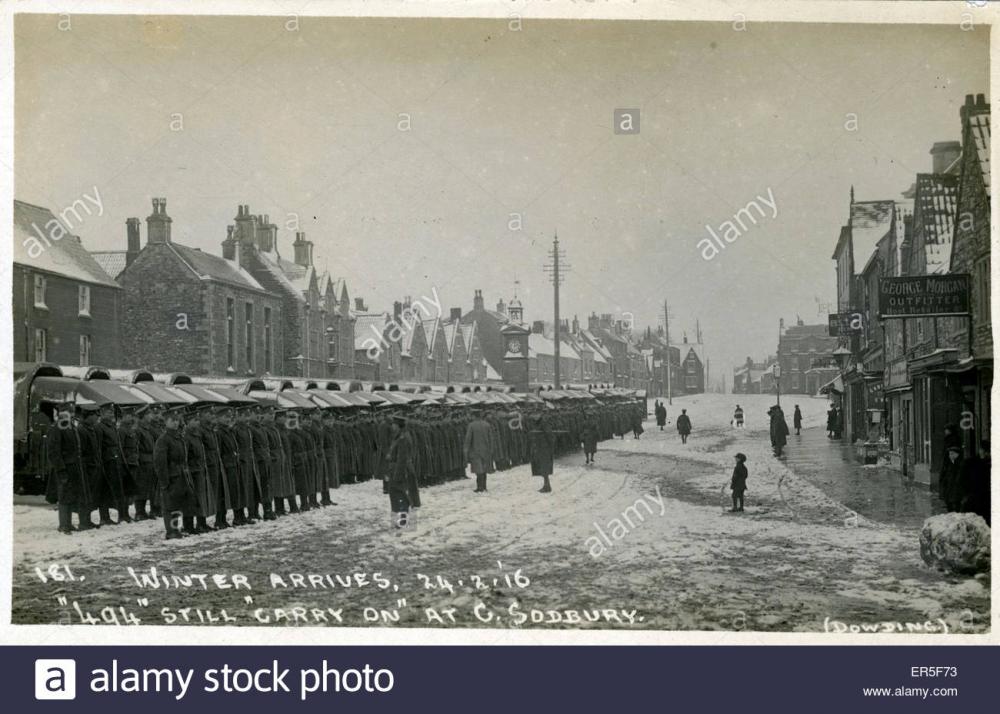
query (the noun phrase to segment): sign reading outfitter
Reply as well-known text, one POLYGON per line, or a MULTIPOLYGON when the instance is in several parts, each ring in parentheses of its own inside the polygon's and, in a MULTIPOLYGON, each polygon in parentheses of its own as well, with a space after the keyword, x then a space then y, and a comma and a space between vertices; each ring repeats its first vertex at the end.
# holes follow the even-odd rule
POLYGON ((969 276, 965 274, 949 274, 945 275, 927 275, 907 277, 884 278, 879 281, 879 293, 880 317, 887 318, 924 317, 969 314, 969 276))

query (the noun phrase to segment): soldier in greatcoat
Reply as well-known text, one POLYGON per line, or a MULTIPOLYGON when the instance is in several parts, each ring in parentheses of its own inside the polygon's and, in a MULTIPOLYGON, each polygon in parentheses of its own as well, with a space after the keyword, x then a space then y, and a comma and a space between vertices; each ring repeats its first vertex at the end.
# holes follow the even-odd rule
POLYGON ((54 423, 46 433, 47 458, 50 470, 50 475, 55 487, 55 498, 58 505, 58 532, 65 534, 72 534, 72 512, 77 511, 79 520, 79 531, 95 528, 90 519, 90 504, 92 500, 82 458, 82 448, 78 425, 73 416, 73 408, 71 402, 56 406, 54 423))
POLYGON ((556 434, 552 433, 548 420, 544 417, 536 415, 532 417, 530 424, 529 440, 531 459, 532 476, 543 476, 543 486, 539 492, 544 493, 551 493, 550 477, 553 471, 554 450, 556 434))
POLYGON ((189 407, 185 424, 182 431, 187 450, 187 466, 194 492, 188 508, 183 515, 184 532, 190 535, 208 532, 214 530, 208 523, 208 517, 217 515, 216 493, 211 484, 208 474, 208 461, 204 443, 204 429, 202 423, 203 413, 206 407, 202 406, 189 407))
POLYGON ((191 510, 191 504, 194 499, 194 489, 187 468, 187 457, 188 451, 184 436, 181 431, 181 423, 177 407, 168 411, 165 416, 165 429, 157 441, 154 450, 154 462, 166 534, 166 539, 182 538, 181 527, 184 512, 191 510))
MULTIPOLYGON (((81 458, 85 476, 88 482, 88 491, 91 501, 86 505, 89 522, 91 511, 100 508, 98 490, 102 488, 104 478, 101 454, 101 440, 97 430, 98 418, 96 405, 78 406, 77 407, 78 418, 77 425, 81 443, 81 458)), ((97 525, 114 525, 109 516, 106 523, 102 518, 97 525)))
POLYGON ((410 509, 420 506, 419 491, 414 466, 414 442, 405 417, 394 418, 398 430, 389 450, 390 473, 388 484, 389 488, 390 506, 395 528, 405 527, 409 523, 410 509))
POLYGON ((126 465, 117 424, 115 418, 115 404, 107 403, 100 408, 100 417, 96 425, 96 430, 100 440, 103 478, 100 489, 97 494, 102 524, 114 524, 110 516, 110 508, 115 508, 118 514, 118 523, 131 523, 126 495, 135 490, 131 486, 132 481, 126 465))
MULTIPOLYGON (((271 469, 272 459, 269 446, 268 437, 264 427, 265 418, 271 407, 261 406, 254 412, 252 420, 248 424, 252 435, 253 449, 253 459, 259 485, 259 493, 258 500, 263 510, 263 520, 270 521, 276 518, 273 511, 273 489, 271 469)), ((254 511, 257 515, 257 506, 254 511)))
MULTIPOLYGON (((323 410, 320 428, 323 442, 323 447, 326 463, 327 486, 331 489, 339 489, 340 483, 338 460, 338 452, 340 448, 335 423, 333 409, 323 410)), ((331 505, 337 505, 333 502, 331 496, 331 505)))
POLYGON ((476 476, 477 483, 474 492, 479 493, 487 492, 487 475, 493 472, 493 427, 484 417, 483 410, 477 408, 474 412, 473 419, 467 427, 463 445, 465 462, 469 464, 471 470, 476 476))
POLYGON ((214 529, 225 528, 229 525, 226 519, 226 511, 232 507, 228 483, 224 475, 224 470, 222 462, 221 447, 217 428, 221 411, 229 408, 224 406, 216 406, 210 409, 204 410, 202 414, 202 441, 205 453, 206 472, 209 490, 214 496, 214 511, 210 515, 214 516, 214 529))
POLYGON ((325 507, 333 505, 330 493, 331 486, 326 453, 326 442, 322 420, 322 410, 318 408, 311 410, 307 428, 312 438, 315 457, 316 484, 319 497, 318 505, 325 507))
POLYGON ((241 480, 241 512, 234 522, 239 525, 256 523, 260 493, 260 480, 254 456, 254 446, 252 432, 250 425, 254 406, 240 408, 237 412, 237 420, 234 426, 234 431, 238 447, 237 455, 241 480))
POLYGON ((139 420, 135 429, 136 445, 138 460, 138 468, 134 473, 136 482, 135 515, 135 520, 144 520, 158 516, 158 512, 147 511, 147 504, 153 509, 157 509, 156 488, 156 481, 153 460, 153 452, 160 430, 156 423, 158 419, 156 407, 150 405, 139 409, 136 413, 139 420))
POLYGON ((228 528, 227 509, 231 509, 233 513, 232 525, 237 526, 245 524, 244 510, 246 497, 244 480, 240 472, 239 445, 235 429, 236 412, 232 407, 222 411, 214 426, 214 432, 219 443, 222 476, 227 485, 228 501, 224 498, 217 499, 217 509, 215 523, 217 529, 228 528))
POLYGON ((273 511, 276 516, 288 515, 285 506, 287 499, 294 496, 294 488, 291 483, 286 461, 286 452, 279 426, 279 420, 285 418, 277 416, 284 411, 276 409, 268 412, 262 426, 267 439, 268 449, 271 456, 270 471, 270 483, 274 506, 273 511))

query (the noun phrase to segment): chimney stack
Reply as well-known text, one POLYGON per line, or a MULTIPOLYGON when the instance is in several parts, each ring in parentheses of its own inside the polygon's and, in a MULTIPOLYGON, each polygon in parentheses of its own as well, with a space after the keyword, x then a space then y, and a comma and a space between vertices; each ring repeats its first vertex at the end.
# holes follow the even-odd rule
POLYGON ((462 315, 462 311, 461 307, 452 307, 450 310, 450 321, 456 324, 460 322, 462 315))
POLYGON ((295 240, 293 244, 294 257, 293 259, 296 264, 303 267, 311 267, 313 264, 313 243, 305 238, 305 232, 297 232, 295 240))
POLYGON ((537 320, 532 323, 532 333, 537 334, 544 335, 545 329, 544 321, 540 320, 537 320))
POLYGON ((171 240, 171 225, 172 221, 166 212, 166 198, 152 198, 153 213, 147 219, 147 235, 148 243, 152 244, 157 243, 169 243, 171 240))
POLYGON ((232 261, 236 260, 236 248, 237 242, 234 237, 235 229, 234 225, 231 224, 227 226, 227 237, 222 243, 222 255, 224 259, 232 261))
POLYGON ((252 244, 256 242, 257 224, 256 216, 250 215, 249 206, 245 204, 238 205, 238 213, 234 220, 235 224, 234 239, 239 242, 246 244, 252 244))
POLYGON ((141 250, 140 227, 140 219, 136 217, 131 217, 126 220, 127 236, 126 267, 130 266, 141 250))
POLYGON ((355 297, 355 310, 358 312, 367 312, 367 307, 365 306, 363 298, 359 297, 355 297))
POLYGON ((399 324, 402 313, 403 306, 400 301, 395 301, 393 307, 393 319, 399 324))
POLYGON ((476 311, 484 311, 484 302, 481 289, 476 289, 474 295, 474 305, 473 309, 476 311))
POLYGON ((961 154, 961 143, 958 141, 947 141, 945 142, 935 142, 929 153, 932 155, 932 173, 937 174, 943 174, 946 170, 961 154))

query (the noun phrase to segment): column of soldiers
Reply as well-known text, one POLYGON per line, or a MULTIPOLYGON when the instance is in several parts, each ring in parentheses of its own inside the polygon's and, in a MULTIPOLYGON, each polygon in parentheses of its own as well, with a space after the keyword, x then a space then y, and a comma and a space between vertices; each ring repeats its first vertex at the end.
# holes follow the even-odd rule
POLYGON ((573 402, 555 404, 485 405, 472 409, 451 406, 385 407, 356 411, 333 409, 281 409, 272 404, 203 404, 176 406, 56 405, 54 424, 45 437, 50 472, 47 499, 59 505, 59 533, 65 533, 162 517, 167 539, 199 534, 335 505, 331 493, 341 485, 379 479, 389 494, 393 473, 400 473, 396 444, 403 429, 406 433, 404 472, 414 478, 408 501, 419 501, 416 489, 464 478, 470 458, 466 436, 472 421, 484 421, 488 452, 480 461, 491 473, 533 462, 531 424, 539 424, 551 438, 552 457, 568 453, 584 445, 590 463, 594 442, 611 438, 645 416, 642 402, 573 402), (72 514, 77 513, 79 526, 72 525, 72 514))

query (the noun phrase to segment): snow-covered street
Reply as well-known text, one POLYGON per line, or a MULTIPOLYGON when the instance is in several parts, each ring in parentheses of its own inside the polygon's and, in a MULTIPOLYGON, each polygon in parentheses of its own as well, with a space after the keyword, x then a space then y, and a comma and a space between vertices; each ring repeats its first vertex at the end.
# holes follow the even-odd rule
MULTIPOLYGON (((988 629, 989 579, 946 576, 928 569, 919 558, 918 527, 893 525, 859 516, 771 456, 765 417, 771 396, 706 394, 675 399, 663 433, 648 419, 643 438, 601 442, 594 466, 584 467, 581 453, 557 461, 552 494, 540 494, 527 466, 490 476, 488 495, 473 494, 473 481, 458 481, 424 490, 415 528, 400 535, 389 528, 388 503, 377 482, 346 486, 336 492, 337 507, 166 543, 160 522, 136 523, 68 537, 55 533, 55 513, 48 507, 15 505, 13 618, 16 623, 78 622, 89 614, 106 621, 133 615, 144 624, 185 623, 198 623, 220 618, 219 624, 454 626, 479 627, 589 627, 820 632, 853 626, 908 631, 977 633, 988 629), (729 514, 728 484, 736 451, 748 455, 748 490, 745 514, 729 514), (154 563, 159 576, 208 575, 153 589, 141 577, 154 563), (693 436, 683 445, 672 425, 683 407, 693 421, 693 436), (747 429, 735 431, 729 423, 737 400, 747 412, 747 429), (248 589, 232 576, 245 576, 248 589)), ((806 428, 824 423, 827 401, 798 396, 806 428)))

